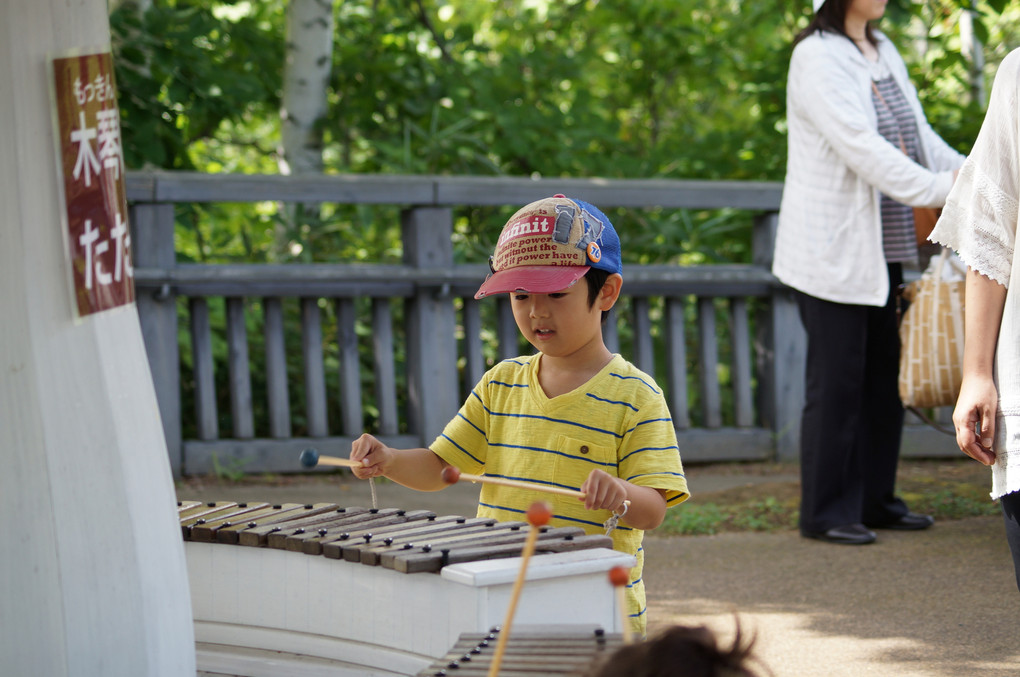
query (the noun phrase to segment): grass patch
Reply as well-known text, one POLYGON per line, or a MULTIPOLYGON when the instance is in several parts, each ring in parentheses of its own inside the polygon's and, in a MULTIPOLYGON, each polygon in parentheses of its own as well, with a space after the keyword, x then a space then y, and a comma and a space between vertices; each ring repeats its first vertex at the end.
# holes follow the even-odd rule
MULTIPOLYGON (((743 482, 733 488, 701 494, 697 493, 697 470, 691 473, 692 498, 678 507, 667 511, 665 521, 653 532, 658 535, 710 535, 727 532, 771 532, 796 529, 799 515, 799 482, 777 480, 768 474, 783 473, 788 477, 791 473, 789 467, 734 465, 728 467, 714 466, 705 470, 709 473, 739 472, 746 475, 760 469, 763 474, 757 481, 743 482)), ((976 462, 964 459, 947 461, 901 461, 897 482, 897 492, 914 512, 929 514, 942 521, 1000 514, 1000 506, 989 499, 990 471, 976 462)))
POLYGON ((745 531, 758 531, 767 532, 795 528, 798 513, 796 504, 789 501, 781 501, 771 495, 760 499, 730 503, 725 501, 684 504, 679 508, 668 512, 664 521, 654 532, 660 535, 710 535, 722 532, 745 531))

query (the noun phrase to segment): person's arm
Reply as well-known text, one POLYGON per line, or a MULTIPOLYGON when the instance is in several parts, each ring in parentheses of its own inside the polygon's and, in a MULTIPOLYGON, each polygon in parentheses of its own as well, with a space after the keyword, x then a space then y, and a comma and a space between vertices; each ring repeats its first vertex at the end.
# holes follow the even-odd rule
POLYGON ((953 415, 958 446, 965 453, 986 466, 995 462, 995 452, 992 447, 997 406, 997 393, 993 378, 994 357, 1006 294, 1005 287, 972 269, 968 269, 965 296, 965 335, 962 386, 953 415))
POLYGON ((621 512, 624 501, 630 500, 630 504, 625 515, 619 520, 628 526, 643 530, 653 529, 661 524, 667 508, 664 490, 637 485, 620 478, 612 476, 602 470, 594 469, 579 489, 587 495, 584 500, 586 509, 593 510, 603 509, 621 512))
POLYGON ((441 477, 442 471, 448 464, 428 448, 404 449, 396 449, 385 445, 371 435, 364 434, 352 443, 350 455, 351 461, 361 461, 363 466, 352 468, 354 475, 360 479, 384 476, 406 487, 421 491, 437 491, 449 486, 441 477))
MULTIPOLYGON (((848 61, 847 48, 839 39, 830 36, 823 40, 804 40, 794 51, 788 79, 788 93, 792 110, 788 114, 802 117, 825 140, 835 157, 826 159, 844 164, 864 181, 896 201, 913 206, 941 206, 952 185, 952 168, 937 172, 920 165, 905 155, 899 145, 882 137, 874 123, 874 115, 870 89, 862 93, 859 69, 848 61)), ((879 50, 896 71, 902 70, 908 98, 916 98, 906 74, 906 68, 894 47, 888 42, 879 50)))

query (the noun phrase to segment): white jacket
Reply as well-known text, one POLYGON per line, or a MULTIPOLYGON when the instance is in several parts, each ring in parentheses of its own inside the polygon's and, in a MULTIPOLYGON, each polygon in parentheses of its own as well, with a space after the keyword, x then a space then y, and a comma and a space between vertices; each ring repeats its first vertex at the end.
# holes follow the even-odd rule
POLYGON ((772 272, 785 284, 816 297, 834 302, 881 306, 886 303, 889 289, 883 250, 879 192, 910 206, 942 206, 952 185, 953 173, 965 159, 941 139, 928 124, 902 59, 890 41, 878 31, 878 51, 915 113, 923 167, 909 159, 900 148, 879 135, 868 62, 848 38, 824 31, 810 35, 796 46, 791 59, 787 88, 788 159, 772 272))

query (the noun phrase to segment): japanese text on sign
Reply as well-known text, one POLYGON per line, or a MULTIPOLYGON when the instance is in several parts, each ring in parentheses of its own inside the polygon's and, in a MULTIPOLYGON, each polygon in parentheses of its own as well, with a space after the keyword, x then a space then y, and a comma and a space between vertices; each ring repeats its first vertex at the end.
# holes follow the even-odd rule
POLYGON ((84 316, 133 302, 134 294, 131 242, 127 220, 127 207, 123 176, 123 154, 111 54, 107 52, 57 58, 53 60, 54 99, 58 157, 66 208, 66 240, 77 315, 84 316))

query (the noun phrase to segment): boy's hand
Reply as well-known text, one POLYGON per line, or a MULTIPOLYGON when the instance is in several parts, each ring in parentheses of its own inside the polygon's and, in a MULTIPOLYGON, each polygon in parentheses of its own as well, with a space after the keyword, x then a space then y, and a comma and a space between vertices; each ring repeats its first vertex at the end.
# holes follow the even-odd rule
POLYGON ((610 475, 602 470, 594 469, 579 489, 585 494, 585 509, 594 510, 604 509, 613 511, 619 509, 628 497, 627 484, 624 480, 610 475))
POLYGON ((361 467, 353 467, 352 471, 357 478, 364 479, 386 475, 386 470, 394 455, 394 450, 384 445, 374 437, 366 433, 352 443, 350 458, 354 462, 361 461, 361 467))

